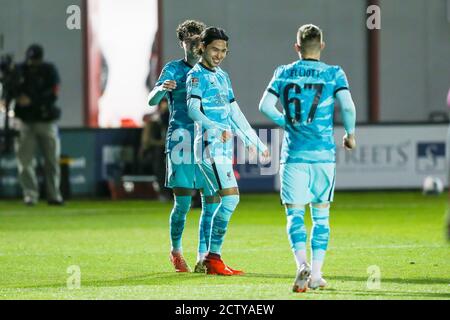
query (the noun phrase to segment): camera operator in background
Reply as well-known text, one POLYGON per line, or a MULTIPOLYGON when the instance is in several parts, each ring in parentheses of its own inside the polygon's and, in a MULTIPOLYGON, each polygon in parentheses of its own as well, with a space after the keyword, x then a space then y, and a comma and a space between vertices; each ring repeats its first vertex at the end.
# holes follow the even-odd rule
POLYGON ((60 183, 60 169, 59 165, 60 151, 60 139, 56 122, 60 117, 60 109, 55 105, 58 95, 60 81, 58 73, 54 65, 43 61, 44 51, 40 45, 34 44, 27 49, 25 62, 18 65, 20 76, 20 81, 15 98, 16 103, 15 110, 15 116, 18 120, 19 136, 16 141, 16 151, 18 159, 18 166, 19 180, 23 190, 24 204, 31 206, 36 204, 39 199, 39 189, 34 166, 36 149, 39 146, 45 161, 44 168, 48 205, 64 205, 59 187, 60 183))
POLYGON ((2 93, 1 97, 2 103, 6 103, 6 101, 10 102, 14 98, 17 93, 17 89, 20 81, 17 65, 13 62, 13 56, 9 54, 0 56, 0 81, 2 88, 2 93))
POLYGON ((12 55, 2 55, 0 58, 0 83, 1 87, 0 108, 1 121, 0 126, 0 155, 9 154, 12 150, 12 139, 16 133, 11 128, 10 124, 9 111, 17 91, 20 79, 17 65, 14 63, 12 55))
POLYGON ((169 112, 167 99, 162 99, 158 106, 158 111, 154 114, 144 116, 144 126, 142 131, 140 152, 139 152, 141 167, 140 171, 144 174, 152 174, 156 176, 159 187, 159 200, 163 202, 168 201, 171 195, 168 189, 165 188, 165 170, 166 166, 165 161, 165 153, 166 133, 169 120, 169 112))

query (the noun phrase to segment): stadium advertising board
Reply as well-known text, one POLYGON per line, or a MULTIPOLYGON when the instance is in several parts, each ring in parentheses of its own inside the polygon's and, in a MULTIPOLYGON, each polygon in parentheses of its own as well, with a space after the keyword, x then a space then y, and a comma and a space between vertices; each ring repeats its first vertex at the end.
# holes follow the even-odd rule
MULTIPOLYGON (((420 189, 426 176, 439 177, 447 186, 446 159, 446 149, 447 125, 382 125, 357 127, 357 148, 351 152, 347 152, 340 146, 344 130, 339 127, 334 131, 337 145, 337 169, 336 190, 351 189, 357 190, 374 189, 420 189)), ((61 133, 63 154, 70 158, 70 177, 71 191, 73 195, 106 195, 106 181, 117 169, 125 164, 117 160, 117 155, 127 155, 128 166, 134 162, 134 155, 137 151, 140 131, 131 129, 113 130, 73 130, 63 129, 61 133)), ((259 164, 253 164, 246 159, 244 164, 235 164, 235 173, 238 177, 238 182, 242 192, 268 192, 279 190, 279 181, 278 172, 279 162, 275 151, 280 144, 277 140, 282 141, 282 130, 265 130, 267 137, 260 136, 262 140, 267 141, 272 154, 272 162, 266 166, 265 174, 261 174, 263 167, 259 164)), ((0 158, 0 196, 7 197, 20 196, 20 191, 17 176, 17 162, 13 154, 0 158)), ((236 163, 243 163, 239 153, 237 153, 236 163)), ((42 175, 38 174, 42 185, 42 175)))
MULTIPOLYGON (((394 189, 421 188, 425 176, 437 176, 447 185, 446 160, 446 141, 448 126, 444 124, 440 125, 422 125, 406 125, 396 126, 392 125, 364 126, 357 127, 357 148, 351 152, 347 152, 341 147, 337 148, 337 178, 336 189, 381 189, 390 188, 394 189)), ((344 132, 343 128, 336 128, 335 133, 336 142, 340 145, 344 132)))

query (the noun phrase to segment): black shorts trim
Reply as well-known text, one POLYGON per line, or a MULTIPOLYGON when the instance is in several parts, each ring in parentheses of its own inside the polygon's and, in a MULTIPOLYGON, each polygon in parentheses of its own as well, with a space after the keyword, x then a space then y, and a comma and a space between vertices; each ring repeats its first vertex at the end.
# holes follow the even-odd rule
POLYGON ((219 190, 222 190, 222 187, 219 176, 216 165, 213 161, 212 159, 212 166, 215 177, 217 181, 219 190))
POLYGON ((219 190, 222 190, 222 186, 220 180, 217 168, 213 158, 210 153, 210 150, 208 149, 209 143, 207 140, 204 140, 204 145, 206 152, 206 154, 208 158, 211 162, 212 167, 215 178, 217 181, 218 186, 219 190))
POLYGON ((332 186, 330 190, 330 191, 328 198, 329 203, 331 200, 332 195, 334 190, 335 184, 336 170, 334 173, 333 179, 332 186))
POLYGON ((165 187, 168 188, 169 180, 168 182, 169 178, 168 176, 169 172, 168 167, 169 156, 167 152, 165 155, 165 187))

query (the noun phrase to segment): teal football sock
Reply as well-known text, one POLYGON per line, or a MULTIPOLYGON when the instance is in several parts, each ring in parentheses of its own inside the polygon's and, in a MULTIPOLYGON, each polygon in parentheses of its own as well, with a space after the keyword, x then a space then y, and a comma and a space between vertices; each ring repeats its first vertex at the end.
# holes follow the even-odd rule
POLYGON ((304 223, 304 219, 305 209, 303 208, 286 208, 287 222, 287 232, 290 244, 293 251, 305 250, 306 246, 306 242, 307 236, 306 228, 304 223))
POLYGON ((239 202, 239 195, 229 195, 222 197, 220 205, 213 216, 211 232, 209 252, 220 255, 226 231, 227 231, 228 224, 232 214, 236 208, 239 202))
POLYGON ((198 253, 202 255, 206 254, 208 252, 210 240, 212 219, 215 212, 220 204, 219 202, 215 203, 206 203, 205 196, 201 196, 202 206, 202 210, 199 223, 199 242, 198 253))
POLYGON ((323 263, 328 245, 330 233, 329 218, 329 208, 318 208, 312 207, 312 217, 313 223, 311 241, 312 258, 313 272, 317 277, 319 276, 321 267, 323 263))
POLYGON ((182 251, 182 235, 185 225, 186 220, 186 216, 190 208, 191 204, 192 196, 175 196, 174 206, 171 213, 170 218, 170 231, 172 251, 182 251))

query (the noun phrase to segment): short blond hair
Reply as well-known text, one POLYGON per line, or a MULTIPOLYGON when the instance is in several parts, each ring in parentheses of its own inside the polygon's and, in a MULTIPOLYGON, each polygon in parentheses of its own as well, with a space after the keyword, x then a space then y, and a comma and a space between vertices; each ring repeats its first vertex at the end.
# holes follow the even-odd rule
POLYGON ((310 53, 320 51, 323 40, 323 33, 321 29, 317 26, 312 24, 306 24, 301 26, 298 30, 297 35, 297 42, 299 46, 300 44, 302 54, 306 53, 310 53))

